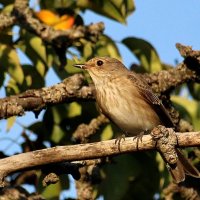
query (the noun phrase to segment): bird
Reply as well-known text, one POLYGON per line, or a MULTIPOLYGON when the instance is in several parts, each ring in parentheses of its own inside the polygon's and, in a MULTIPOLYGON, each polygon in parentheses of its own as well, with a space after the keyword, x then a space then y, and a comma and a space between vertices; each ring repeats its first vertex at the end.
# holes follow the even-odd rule
MULTIPOLYGON (((151 131, 155 127, 159 125, 163 125, 166 127, 174 127, 173 122, 168 112, 158 97, 144 79, 136 73, 127 69, 122 62, 115 58, 107 57, 95 57, 83 64, 75 64, 74 66, 82 69, 88 71, 94 84, 96 92, 96 101, 100 111, 122 130, 127 136, 139 136, 142 132, 151 131)), ((199 171, 191 164, 189 160, 184 157, 180 150, 176 149, 177 155, 178 156, 177 163, 172 165, 168 164, 167 167, 172 176, 174 182, 179 183, 185 181, 185 174, 198 178, 199 178, 199 171)))

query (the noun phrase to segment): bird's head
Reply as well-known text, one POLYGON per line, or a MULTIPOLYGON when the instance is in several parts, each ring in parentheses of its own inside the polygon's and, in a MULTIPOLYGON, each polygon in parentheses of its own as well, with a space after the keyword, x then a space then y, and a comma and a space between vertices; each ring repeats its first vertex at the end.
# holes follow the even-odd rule
POLYGON ((108 57, 95 57, 91 59, 84 64, 75 64, 74 66, 88 71, 94 82, 95 82, 95 79, 100 78, 115 76, 117 76, 124 72, 127 72, 127 68, 117 59, 108 57))

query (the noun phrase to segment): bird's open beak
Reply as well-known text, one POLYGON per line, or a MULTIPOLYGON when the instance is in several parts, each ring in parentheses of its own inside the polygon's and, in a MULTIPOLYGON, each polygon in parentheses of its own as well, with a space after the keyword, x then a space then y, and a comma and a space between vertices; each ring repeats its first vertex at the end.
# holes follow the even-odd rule
POLYGON ((85 64, 75 64, 74 67, 81 68, 82 69, 86 69, 85 66, 85 64))

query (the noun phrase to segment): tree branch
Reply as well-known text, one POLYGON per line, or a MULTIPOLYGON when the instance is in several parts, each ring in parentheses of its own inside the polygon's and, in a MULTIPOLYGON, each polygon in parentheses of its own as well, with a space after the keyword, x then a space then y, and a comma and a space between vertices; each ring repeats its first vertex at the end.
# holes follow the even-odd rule
POLYGON ((170 183, 165 189, 164 187, 163 194, 164 192, 165 199, 169 200, 173 200, 176 193, 180 193, 181 197, 184 199, 196 199, 196 200, 200 199, 200 197, 198 193, 198 189, 194 187, 190 186, 183 185, 179 185, 174 183, 170 183))
POLYGON ((88 138, 95 133, 96 133, 96 132, 100 127, 101 126, 104 124, 109 123, 109 119, 108 118, 107 119, 105 115, 101 114, 96 118, 92 119, 89 124, 80 124, 73 134, 73 136, 72 136, 74 140, 79 141, 81 142, 79 143, 84 143, 88 142, 88 138))
POLYGON ((90 40, 95 42, 100 34, 102 34, 102 33, 104 29, 104 24, 101 22, 87 26, 80 26, 74 27, 71 29, 63 31, 61 30, 56 30, 49 26, 40 22, 37 18, 34 17, 34 15, 33 11, 29 8, 28 3, 30 3, 26 0, 15 0, 13 12, 11 14, 3 13, 0 14, 0 30, 2 30, 15 24, 16 23, 21 27, 23 27, 33 33, 37 35, 45 41, 49 43, 53 43, 56 46, 68 46, 72 44, 73 42, 78 40, 82 38, 86 38, 90 40))
POLYGON ((55 30, 51 27, 42 23, 36 18, 33 17, 33 11, 29 8, 28 3, 30 3, 26 0, 15 0, 13 12, 12 14, 17 18, 18 25, 25 28, 25 29, 30 31, 39 36, 42 40, 53 44, 58 47, 69 46, 75 41, 76 41, 82 38, 86 38, 91 41, 96 41, 98 37, 102 33, 104 29, 104 25, 102 22, 94 24, 92 24, 88 26, 80 26, 74 27, 71 29, 63 31, 61 30, 55 30))
POLYGON ((70 102, 74 100, 75 99, 82 99, 80 100, 89 99, 94 99, 94 91, 93 87, 83 86, 84 81, 84 77, 80 74, 77 74, 63 80, 62 82, 50 87, 47 87, 35 90, 28 90, 25 92, 18 95, 15 95, 1 99, 0 100, 0 119, 5 118, 7 118, 14 115, 22 116, 25 112, 26 111, 34 111, 37 115, 40 111, 48 106, 55 105, 59 103, 70 102))
MULTIPOLYGON (((80 199, 93 199, 93 194, 95 190, 94 184, 92 180, 94 179, 92 171, 96 169, 96 171, 99 171, 99 168, 96 168, 96 163, 102 161, 102 159, 93 159, 91 164, 90 162, 90 165, 87 161, 87 165, 84 166, 79 169, 80 175, 80 179, 75 182, 77 191, 77 198, 80 199)), ((94 134, 95 134, 98 129, 104 124, 109 122, 109 120, 102 114, 100 114, 97 118, 93 118, 90 122, 89 124, 80 124, 72 136, 75 141, 81 143, 85 143, 89 142, 89 138, 94 134)))
MULTIPOLYGON (((70 102, 74 100, 95 100, 95 91, 94 86, 84 86, 84 78, 82 74, 77 74, 65 79, 60 83, 51 87, 48 87, 36 90, 29 90, 21 94, 1 99, 0 100, 0 119, 5 118, 12 116, 19 116, 23 115, 27 111, 32 111, 36 113, 50 105, 53 105, 63 103, 70 102)), ((186 57, 189 56, 190 63, 187 59, 188 57, 185 58, 184 62, 177 67, 172 69, 167 70, 163 70, 157 73, 149 74, 142 74, 141 76, 145 79, 155 92, 162 93, 170 90, 186 82, 192 81, 195 82, 199 82, 200 80, 199 72, 200 68, 200 51, 194 51, 190 48, 190 54, 188 49, 186 57)))
MULTIPOLYGON (((115 139, 111 140, 93 143, 74 145, 64 146, 60 146, 29 152, 11 156, 0 160, 0 186, 4 186, 4 178, 11 173, 23 170, 31 169, 36 167, 40 167, 47 164, 56 163, 67 161, 74 161, 92 159, 100 158, 108 156, 112 156, 124 153, 128 153, 138 151, 150 150, 155 149, 155 143, 150 135, 145 135, 142 139, 142 143, 139 142, 137 149, 137 141, 133 137, 129 137, 124 140, 121 140, 120 145, 120 150, 115 142, 115 139)), ((179 147, 185 147, 200 146, 200 132, 187 132, 185 133, 176 133, 178 141, 179 147)))
POLYGON ((15 16, 11 16, 11 15, 5 13, 1 13, 0 16, 0 31, 1 31, 6 28, 12 26, 16 21, 16 17, 15 16))
POLYGON ((183 62, 176 67, 168 70, 163 70, 159 72, 151 74, 142 74, 141 76, 145 79, 155 92, 159 93, 163 93, 171 90, 179 86, 184 83, 191 82, 200 82, 200 51, 191 50, 193 49, 189 46, 185 46, 180 44, 176 44, 176 46, 182 56, 185 58, 183 62))

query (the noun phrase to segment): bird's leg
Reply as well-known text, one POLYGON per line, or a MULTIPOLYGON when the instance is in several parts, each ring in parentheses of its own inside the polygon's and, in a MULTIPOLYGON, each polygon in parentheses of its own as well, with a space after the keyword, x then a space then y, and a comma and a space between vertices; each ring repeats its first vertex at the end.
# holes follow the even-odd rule
POLYGON ((121 134, 123 135, 118 136, 115 141, 115 145, 116 143, 118 145, 118 149, 120 152, 120 144, 122 139, 125 141, 126 134, 121 134))
POLYGON ((145 130, 141 132, 137 135, 133 137, 133 140, 136 140, 136 147, 138 151, 139 140, 142 144, 142 137, 145 135, 150 134, 151 131, 149 130, 145 130))

